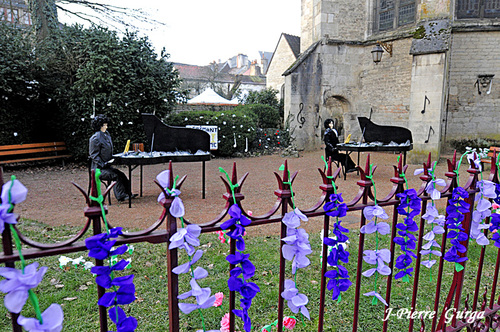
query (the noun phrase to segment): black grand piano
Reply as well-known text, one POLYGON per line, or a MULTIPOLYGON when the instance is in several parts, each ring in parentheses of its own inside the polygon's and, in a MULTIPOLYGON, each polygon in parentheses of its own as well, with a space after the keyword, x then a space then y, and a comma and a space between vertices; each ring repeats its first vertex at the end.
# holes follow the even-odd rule
MULTIPOLYGON (((144 128, 147 138, 147 145, 144 152, 135 151, 127 153, 120 153, 113 156, 115 160, 113 164, 128 166, 129 172, 129 178, 132 185, 132 171, 140 166, 140 195, 142 198, 143 178, 143 166, 164 163, 171 162, 202 162, 202 198, 205 199, 205 161, 210 160, 211 156, 210 151, 210 135, 203 130, 190 128, 170 126, 163 123, 159 118, 152 114, 142 114, 144 128)), ((129 207, 131 207, 131 200, 129 200, 129 207)))
MULTIPOLYGON (((360 142, 348 143, 342 143, 337 145, 339 151, 346 151, 346 158, 353 152, 357 152, 357 165, 359 165, 360 159, 360 152, 396 152, 405 154, 403 161, 406 165, 406 152, 412 150, 413 146, 412 135, 410 130, 402 127, 378 125, 372 122, 369 118, 363 117, 358 117, 358 120, 362 133, 360 142)), ((347 177, 344 171, 344 179, 347 177)))

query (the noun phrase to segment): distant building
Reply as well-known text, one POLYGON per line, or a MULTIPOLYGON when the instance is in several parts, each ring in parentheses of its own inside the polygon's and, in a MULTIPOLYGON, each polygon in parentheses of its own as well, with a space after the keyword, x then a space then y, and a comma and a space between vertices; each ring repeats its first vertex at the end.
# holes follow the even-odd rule
POLYGON ((7 22, 17 25, 22 26, 32 26, 31 15, 28 9, 27 3, 23 0, 0 0, 0 21, 7 22))
MULTIPOLYGON (((240 53, 224 62, 213 62, 206 66, 201 66, 178 63, 172 63, 177 70, 183 82, 181 88, 188 91, 188 99, 192 98, 202 93, 205 89, 210 88, 225 98, 230 100, 237 96, 242 96, 246 95, 251 91, 259 91, 266 88, 266 78, 263 74, 261 67, 258 65, 257 60, 253 61, 248 60, 248 56, 240 53)), ((261 52, 261 63, 266 61, 269 52, 261 52)))
POLYGON ((266 76, 266 88, 271 88, 279 91, 278 98, 283 98, 284 94, 285 80, 283 73, 296 61, 300 54, 300 37, 282 33, 279 39, 271 58, 266 71, 264 72, 266 76))

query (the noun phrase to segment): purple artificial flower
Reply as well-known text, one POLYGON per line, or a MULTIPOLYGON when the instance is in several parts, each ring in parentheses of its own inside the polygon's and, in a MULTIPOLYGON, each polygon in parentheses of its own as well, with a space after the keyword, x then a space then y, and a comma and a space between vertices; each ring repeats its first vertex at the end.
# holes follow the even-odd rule
POLYGON ((224 230, 231 227, 232 229, 227 232, 226 235, 235 240, 237 250, 241 251, 245 251, 245 243, 243 239, 245 232, 245 226, 250 225, 251 221, 242 213, 241 209, 238 205, 234 204, 230 208, 228 212, 231 218, 219 226, 224 230))
POLYGON ((6 183, 2 186, 1 199, 1 204, 18 204, 24 201, 26 198, 28 190, 20 181, 14 180, 13 185, 11 180, 6 183), (9 202, 9 190, 11 198, 9 202))
MULTIPOLYGON (((388 305, 384 298, 378 293, 374 291, 370 291, 372 292, 364 293, 363 295, 368 297, 373 296, 377 299, 381 301, 385 306, 389 306, 388 305)), ((373 303, 373 301, 372 300, 372 304, 375 304, 377 303, 373 303)))
POLYGON ((431 248, 432 247, 441 248, 441 246, 434 240, 432 240, 430 241, 426 244, 422 246, 423 247, 421 248, 426 250, 431 248))
POLYGON ((136 318, 132 317, 133 316, 127 317, 122 308, 117 306, 109 309, 109 316, 117 328, 117 332, 132 332, 136 329, 138 324, 136 318))
MULTIPOLYGON (((116 264, 110 267, 108 266, 95 266, 91 268, 91 273, 95 274, 97 275, 96 279, 96 283, 102 287, 107 289, 115 285, 117 285, 116 282, 123 282, 126 280, 117 278, 111 280, 111 275, 112 271, 121 271, 125 269, 129 262, 123 259, 116 264)), ((134 277, 133 276, 125 276, 128 277, 134 277)), ((131 279, 129 283, 133 282, 131 279)))
POLYGON ((175 196, 175 197, 171 204, 169 211, 172 216, 178 218, 183 217, 185 213, 185 209, 182 200, 178 197, 181 193, 178 189, 174 189, 176 190, 173 190, 172 195, 175 196))
POLYGON ((436 234, 443 234, 445 231, 443 227, 439 226, 434 226, 432 230, 427 233, 423 238, 424 240, 429 241, 434 240, 436 234))
POLYGON ((0 234, 4 231, 5 227, 5 223, 10 224, 16 224, 17 222, 18 215, 14 213, 9 213, 8 211, 10 210, 11 206, 8 204, 1 204, 0 207, 0 234))
POLYGON ((373 220, 374 217, 385 219, 389 218, 383 208, 378 205, 373 205, 375 206, 368 206, 363 209, 363 213, 367 220, 373 220))
POLYGON ((298 228, 300 225, 300 221, 308 221, 308 218, 297 208, 294 209, 294 210, 285 214, 282 220, 284 224, 291 228, 298 228))
POLYGON ((16 313, 20 313, 29 295, 28 291, 38 286, 48 268, 46 267, 42 267, 37 271, 39 263, 35 262, 24 267, 24 273, 18 269, 6 267, 0 267, 0 275, 7 279, 0 281, 0 291, 7 294, 4 299, 5 306, 9 312, 16 313))
POLYGON ((447 185, 446 184, 446 182, 442 179, 440 179, 430 180, 426 187, 426 191, 430 196, 432 200, 437 200, 441 198, 441 194, 439 190, 435 188, 436 185, 443 186, 447 185))
MULTIPOLYGON (((239 310, 233 309, 233 313, 237 316, 241 318, 244 324, 244 328, 245 332, 250 332, 251 330, 251 322, 250 318, 248 314, 248 310, 247 309, 239 310)), ((241 299, 240 301, 241 303, 245 299, 241 299)), ((244 307, 243 302, 241 305, 241 307, 244 307)), ((251 303, 247 305, 249 307, 251 303)))
POLYGON ((115 305, 120 304, 120 305, 129 304, 135 301, 135 285, 132 283, 128 284, 121 285, 117 291, 113 292, 106 293, 98 300, 98 304, 103 306, 108 307, 115 305))
POLYGON ((460 263, 468 259, 465 257, 459 257, 458 253, 466 253, 466 247, 459 243, 462 241, 466 241, 468 237, 467 233, 465 233, 461 223, 464 218, 463 214, 468 212, 470 205, 460 198, 464 199, 468 197, 468 192, 459 186, 452 191, 452 197, 449 201, 449 205, 447 207, 447 211, 448 215, 446 219, 446 223, 448 226, 449 232, 446 237, 453 240, 449 241, 452 245, 443 258, 450 262, 460 263))
POLYGON ((436 223, 440 226, 444 226, 445 222, 445 218, 444 216, 439 214, 438 210, 432 202, 428 202, 426 212, 422 217, 422 219, 427 220, 428 223, 436 223))
POLYGON ((212 307, 214 302, 215 302, 215 295, 211 296, 210 297, 211 292, 211 288, 202 288, 200 292, 196 297, 196 304, 186 303, 179 303, 179 308, 184 314, 188 314, 197 309, 206 309, 212 307))
MULTIPOLYGON (((414 171, 414 175, 418 175, 424 173, 424 168, 419 168, 421 169, 417 169, 414 171)), ((432 172, 433 170, 434 169, 430 168, 429 167, 428 172, 432 172)))
MULTIPOLYGON (((203 254, 203 250, 197 250, 191 257, 191 259, 187 262, 174 268, 172 272, 176 274, 188 273, 190 270, 192 265, 193 265, 201 258, 203 254)), ((200 278, 195 278, 198 279, 202 279, 200 278)))
POLYGON ((441 257, 442 255, 440 251, 434 250, 422 250, 420 251, 421 255, 425 255, 432 254, 436 256, 441 257))
POLYGON ((365 256, 363 258, 367 263, 372 265, 376 265, 376 267, 368 270, 362 273, 366 277, 370 277, 376 272, 383 275, 391 275, 391 269, 383 263, 385 262, 388 263, 390 262, 391 254, 388 249, 382 249, 380 250, 366 250, 363 252, 365 256))
POLYGON ((310 264, 310 260, 306 256, 312 252, 309 241, 307 232, 303 229, 296 229, 288 227, 287 230, 287 236, 281 240, 288 244, 283 245, 282 249, 283 257, 287 260, 292 261, 292 273, 295 273, 296 269, 306 267, 310 264))
POLYGON ((17 323, 23 327, 26 331, 31 332, 58 332, 62 331, 64 315, 61 306, 58 304, 51 304, 41 315, 43 321, 42 325, 37 318, 27 318, 21 315, 18 318, 17 323))
POLYGON ((426 267, 430 269, 437 261, 435 260, 425 260, 427 261, 422 261, 421 264, 426 267))
POLYGON ((346 216, 347 210, 347 206, 343 201, 342 194, 340 193, 338 194, 331 194, 330 197, 330 201, 325 203, 323 207, 324 210, 328 216, 340 218, 346 216))
POLYGON ((26 199, 27 193, 27 188, 23 185, 17 180, 12 181, 12 180, 2 186, 1 196, 0 215, 0 234, 2 233, 5 227, 5 223, 12 224, 16 224, 17 222, 18 215, 10 212, 11 204, 18 204, 22 202, 26 199), (9 201, 9 191, 10 193, 10 204, 9 201))
POLYGON ((193 246, 199 246, 200 244, 198 237, 201 233, 201 227, 195 224, 191 224, 183 228, 179 229, 175 234, 171 236, 169 248, 170 250, 176 248, 185 249, 189 256, 192 256, 194 252, 193 246))
POLYGON ((337 300, 341 292, 346 292, 353 283, 349 280, 349 276, 346 268, 342 266, 337 266, 340 268, 337 270, 330 270, 325 273, 325 277, 330 279, 327 284, 327 289, 332 291, 332 300, 337 300))
POLYGON ((293 281, 289 279, 285 279, 285 289, 281 294, 284 299, 287 300, 287 304, 290 309, 293 313, 297 313, 300 311, 304 316, 310 320, 310 316, 308 310, 305 306, 308 302, 308 299, 306 295, 299 293, 293 281))
POLYGON ((122 254, 127 251, 127 246, 123 245, 116 249, 117 250, 112 250, 112 248, 116 242, 116 240, 110 240, 111 238, 115 238, 122 234, 122 227, 111 228, 109 233, 103 233, 95 235, 86 239, 85 244, 89 251, 88 256, 97 259, 102 260, 111 256, 118 255, 122 254))
POLYGON ((481 180, 483 181, 478 181, 476 186, 480 191, 481 195, 480 195, 476 196, 476 200, 477 200, 483 196, 487 198, 495 199, 497 198, 496 185, 496 184, 488 180, 481 180))
POLYGON ((240 207, 238 205, 234 204, 229 208, 228 214, 233 218, 231 218, 222 224, 221 225, 221 229, 225 230, 236 224, 237 224, 238 220, 242 226, 248 226, 251 222, 242 212, 240 207))
MULTIPOLYGON (((170 172, 169 170, 165 170, 158 174, 156 178, 159 184, 166 190, 167 190, 170 185, 170 172)), ((160 202, 163 198, 164 200, 165 196, 163 192, 158 196, 158 197, 157 201, 160 202)))
POLYGON ((235 265, 240 264, 242 268, 233 268, 230 273, 238 273, 238 276, 241 272, 242 273, 245 280, 250 278, 254 276, 255 272, 255 267, 251 261, 249 259, 250 254, 243 254, 239 252, 234 253, 236 254, 231 254, 226 257, 226 259, 230 264, 235 265), (239 269, 241 270, 236 270, 239 269))
POLYGON ((366 225, 361 227, 360 232, 366 234, 370 234, 376 232, 377 232, 382 235, 386 235, 390 233, 390 226, 385 222, 380 222, 375 224, 375 221, 371 221, 366 225))

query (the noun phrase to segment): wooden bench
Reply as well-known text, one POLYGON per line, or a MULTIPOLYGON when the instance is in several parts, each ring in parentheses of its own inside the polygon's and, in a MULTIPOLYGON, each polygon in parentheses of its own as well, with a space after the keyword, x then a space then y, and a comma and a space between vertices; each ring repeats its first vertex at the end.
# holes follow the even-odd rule
POLYGON ((489 151, 487 157, 488 158, 485 158, 481 159, 481 165, 484 170, 484 163, 492 164, 491 163, 493 155, 494 157, 494 152, 496 152, 496 156, 498 156, 500 153, 500 147, 495 147, 491 146, 490 148, 489 146, 489 151))
POLYGON ((64 158, 72 157, 67 153, 67 149, 64 142, 48 142, 46 143, 34 143, 14 145, 6 145, 0 146, 0 166, 7 164, 13 164, 25 162, 39 161, 44 160, 61 159, 64 167, 64 158))

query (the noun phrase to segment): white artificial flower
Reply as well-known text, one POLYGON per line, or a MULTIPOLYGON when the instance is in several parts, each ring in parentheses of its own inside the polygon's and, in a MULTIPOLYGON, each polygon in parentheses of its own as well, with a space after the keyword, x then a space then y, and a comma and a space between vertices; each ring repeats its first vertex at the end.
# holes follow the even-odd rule
POLYGON ((59 259, 59 263, 60 267, 64 266, 73 261, 72 260, 72 259, 68 257, 64 256, 60 256, 59 259))

